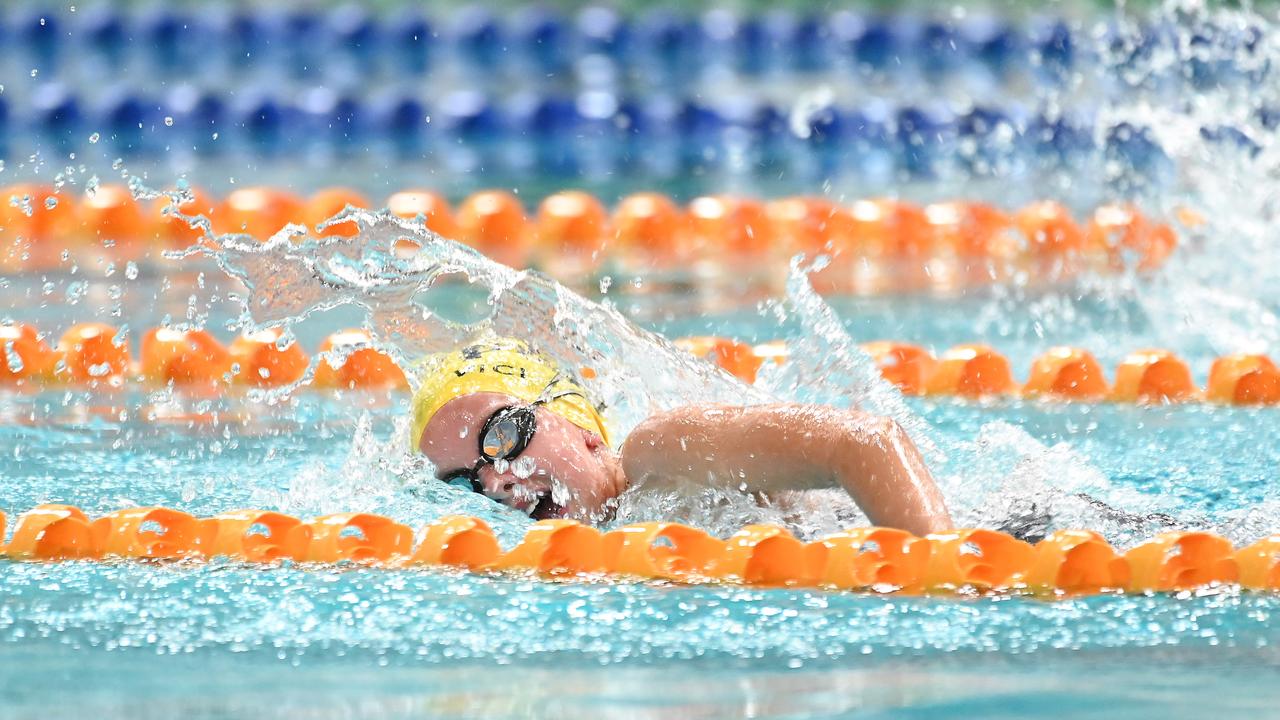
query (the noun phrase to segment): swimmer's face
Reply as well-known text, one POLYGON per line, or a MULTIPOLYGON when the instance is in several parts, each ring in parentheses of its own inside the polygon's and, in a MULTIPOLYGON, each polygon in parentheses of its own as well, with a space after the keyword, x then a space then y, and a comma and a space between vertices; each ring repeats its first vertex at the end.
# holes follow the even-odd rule
MULTIPOLYGON (((490 498, 527 513, 536 519, 566 518, 590 522, 605 519, 613 510, 611 501, 625 489, 626 483, 618 459, 597 434, 583 429, 543 407, 535 407, 536 430, 527 447, 511 463, 481 463, 478 474, 483 492, 490 498)), ((480 459, 479 436, 486 421, 498 410, 525 404, 511 396, 499 393, 481 392, 454 398, 439 409, 425 427, 418 446, 436 467, 437 477, 443 479, 460 470, 472 470, 480 459)))

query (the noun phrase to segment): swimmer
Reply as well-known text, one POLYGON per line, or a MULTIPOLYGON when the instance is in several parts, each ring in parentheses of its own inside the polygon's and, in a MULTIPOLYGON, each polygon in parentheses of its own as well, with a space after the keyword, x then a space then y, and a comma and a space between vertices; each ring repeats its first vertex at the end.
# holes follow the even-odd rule
POLYGON ((722 481, 761 497, 788 491, 842 486, 875 525, 898 528, 920 535, 951 528, 951 520, 941 494, 915 446, 893 419, 817 405, 779 404, 749 406, 693 405, 664 412, 640 422, 616 451, 608 427, 584 388, 551 360, 518 340, 496 339, 428 358, 423 367, 422 384, 414 396, 410 443, 434 464, 438 479, 484 495, 538 519, 565 518, 595 523, 611 517, 617 497, 633 483, 653 480, 722 481))

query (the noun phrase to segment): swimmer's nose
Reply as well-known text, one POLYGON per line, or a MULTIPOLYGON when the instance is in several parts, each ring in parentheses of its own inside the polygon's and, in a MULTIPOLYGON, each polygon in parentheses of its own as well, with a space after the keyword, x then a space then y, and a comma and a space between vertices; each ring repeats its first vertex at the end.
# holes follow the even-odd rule
POLYGON ((491 499, 509 505, 515 505, 518 499, 516 480, 512 475, 499 473, 491 465, 481 469, 480 475, 481 487, 485 495, 491 499))

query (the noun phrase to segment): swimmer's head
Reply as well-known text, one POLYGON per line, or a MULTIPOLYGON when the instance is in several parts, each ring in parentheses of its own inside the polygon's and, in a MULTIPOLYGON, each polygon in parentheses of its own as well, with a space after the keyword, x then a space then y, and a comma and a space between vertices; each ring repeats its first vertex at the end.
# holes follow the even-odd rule
POLYGON ((610 448, 607 425, 583 388, 551 360, 514 339, 493 339, 426 359, 422 369, 422 384, 414 397, 411 443, 432 461, 440 479, 471 488, 537 518, 564 517, 586 520, 602 519, 625 484, 618 460, 610 448))

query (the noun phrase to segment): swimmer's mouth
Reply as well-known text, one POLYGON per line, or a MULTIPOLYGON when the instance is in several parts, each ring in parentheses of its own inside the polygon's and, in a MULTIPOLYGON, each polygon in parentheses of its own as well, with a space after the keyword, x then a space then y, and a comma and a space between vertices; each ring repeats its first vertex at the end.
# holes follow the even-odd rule
POLYGON ((552 491, 549 489, 539 493, 537 503, 529 513, 530 517, 536 520, 540 520, 558 518, 562 517, 564 513, 564 508, 552 499, 552 491))

